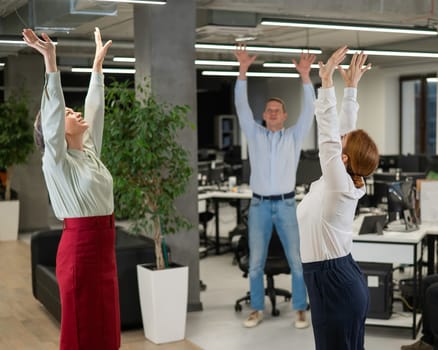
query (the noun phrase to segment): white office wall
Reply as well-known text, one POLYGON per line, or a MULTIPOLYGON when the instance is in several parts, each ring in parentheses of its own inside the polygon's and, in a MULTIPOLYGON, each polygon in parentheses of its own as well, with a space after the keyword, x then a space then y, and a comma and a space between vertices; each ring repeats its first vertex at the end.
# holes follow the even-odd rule
POLYGON ((364 129, 371 135, 378 145, 380 153, 385 154, 389 154, 398 153, 399 127, 398 80, 390 78, 386 79, 381 69, 376 68, 371 71, 367 72, 359 84, 358 95, 358 101, 360 105, 358 127, 364 129))
POLYGON ((415 100, 415 87, 419 80, 412 80, 403 82, 403 87, 401 97, 401 106, 402 122, 403 128, 401 137, 402 143, 402 150, 401 148, 403 154, 415 154, 415 137, 412 137, 412 134, 415 129, 416 117, 415 119, 416 112, 415 110, 416 104, 411 102, 415 100))

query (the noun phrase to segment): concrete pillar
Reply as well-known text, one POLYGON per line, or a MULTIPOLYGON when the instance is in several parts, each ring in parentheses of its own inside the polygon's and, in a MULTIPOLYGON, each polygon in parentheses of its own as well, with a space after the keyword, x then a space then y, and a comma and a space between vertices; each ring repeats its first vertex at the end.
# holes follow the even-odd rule
MULTIPOLYGON (((188 105, 191 109, 189 117, 191 123, 195 126, 197 117, 196 104, 196 74, 194 62, 195 50, 196 0, 168 0, 165 6, 156 6, 134 5, 134 26, 136 69, 136 84, 143 82, 145 77, 150 78, 152 93, 160 100, 179 105, 188 105)), ((186 192, 176 203, 178 210, 193 223, 193 229, 179 233, 165 237, 172 250, 173 261, 189 266, 189 311, 201 310, 199 282, 199 243, 197 197, 197 130, 189 129, 180 133, 179 141, 191 154, 190 162, 194 171, 187 188, 186 192)))
MULTIPOLYGON (((20 203, 20 211, 19 232, 26 232, 48 228, 48 211, 49 207, 48 196, 42 172, 41 163, 41 154, 36 149, 26 164, 14 166, 14 172, 12 180, 12 188, 18 192, 20 203)), ((31 126, 39 109, 44 79, 44 67, 41 55, 21 55, 17 56, 8 56, 4 74, 5 98, 11 95, 22 96, 28 101, 29 118, 32 120, 31 126)))

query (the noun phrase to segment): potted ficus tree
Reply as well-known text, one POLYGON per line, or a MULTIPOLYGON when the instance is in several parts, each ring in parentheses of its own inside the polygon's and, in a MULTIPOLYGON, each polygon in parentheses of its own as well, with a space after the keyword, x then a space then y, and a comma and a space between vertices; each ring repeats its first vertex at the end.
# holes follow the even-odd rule
POLYGON ((180 215, 175 206, 175 199, 183 194, 192 172, 189 162, 189 154, 177 141, 178 132, 189 125, 187 115, 189 110, 187 106, 172 105, 161 102, 152 94, 147 81, 133 89, 129 81, 120 83, 114 81, 106 90, 106 105, 105 126, 102 158, 113 176, 114 184, 115 212, 117 217, 128 219, 132 224, 131 230, 136 233, 142 233, 152 237, 155 243, 156 263, 153 267, 141 265, 137 266, 140 298, 145 336, 156 344, 184 339, 188 286, 188 267, 169 262, 166 246, 163 239, 163 234, 171 234, 190 227, 188 220, 180 215), (160 285, 162 289, 156 290, 151 289, 155 284, 160 285), (176 294, 182 296, 182 300, 176 301, 176 294), (169 315, 171 319, 161 320, 169 315), (172 325, 175 320, 180 324, 172 325), (177 288, 180 292, 174 293, 177 288), (182 313, 179 317, 178 310, 182 313))
POLYGON ((33 139, 33 131, 28 111, 27 105, 24 98, 18 98, 13 94, 0 105, 0 170, 3 174, 0 184, 0 240, 16 240, 18 235, 19 211, 19 201, 13 194, 11 187, 11 182, 13 174, 13 166, 25 162, 32 151, 34 146, 33 139))

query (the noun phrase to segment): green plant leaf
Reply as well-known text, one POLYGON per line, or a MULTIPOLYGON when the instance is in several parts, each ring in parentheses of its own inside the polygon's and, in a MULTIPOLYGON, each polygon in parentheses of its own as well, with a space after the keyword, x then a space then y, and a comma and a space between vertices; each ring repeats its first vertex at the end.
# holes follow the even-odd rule
POLYGON ((116 216, 134 221, 133 230, 153 236, 156 231, 163 234, 174 233, 182 229, 189 229, 191 225, 188 220, 180 215, 174 204, 176 198, 183 194, 192 172, 189 162, 189 152, 177 142, 177 134, 186 127, 191 127, 187 115, 191 109, 187 106, 174 106, 165 102, 161 102, 150 92, 150 84, 146 81, 137 87, 137 96, 144 96, 140 100, 136 99, 136 93, 133 86, 128 82, 113 82, 106 89, 105 127, 102 154, 102 159, 113 176, 114 183, 115 212, 116 216), (153 224, 155 218, 159 218, 159 227, 153 224))

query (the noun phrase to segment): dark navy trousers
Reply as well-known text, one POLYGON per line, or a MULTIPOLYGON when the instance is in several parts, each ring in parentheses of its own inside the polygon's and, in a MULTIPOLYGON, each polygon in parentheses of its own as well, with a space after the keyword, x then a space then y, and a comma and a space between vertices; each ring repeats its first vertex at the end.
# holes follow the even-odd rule
POLYGON ((422 281, 422 292, 421 296, 423 305, 422 319, 423 325, 422 329, 423 335, 422 340, 429 344, 434 345, 434 350, 438 350, 438 274, 428 276, 424 277, 422 281))
POLYGON ((369 305, 369 292, 365 277, 358 265, 349 253, 347 256, 330 260, 308 263, 303 263, 304 280, 306 284, 309 297, 316 350, 364 350, 364 343, 365 321, 369 305))

